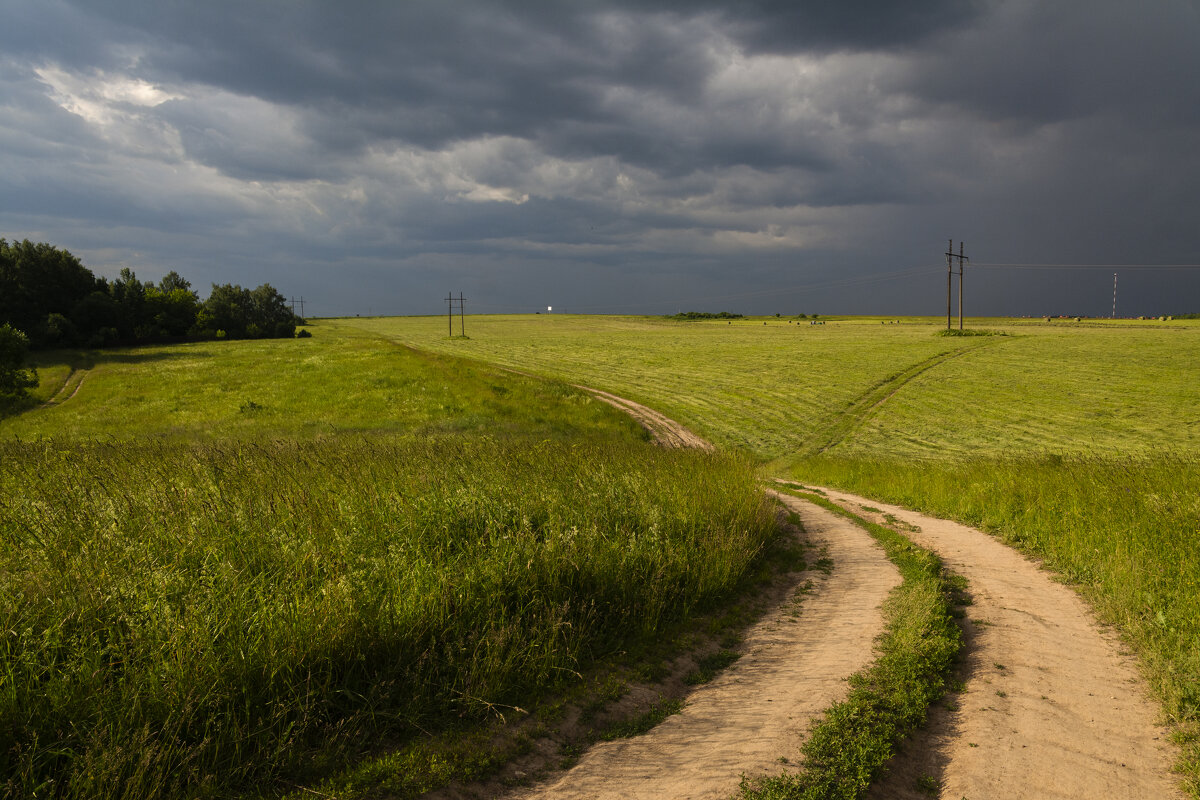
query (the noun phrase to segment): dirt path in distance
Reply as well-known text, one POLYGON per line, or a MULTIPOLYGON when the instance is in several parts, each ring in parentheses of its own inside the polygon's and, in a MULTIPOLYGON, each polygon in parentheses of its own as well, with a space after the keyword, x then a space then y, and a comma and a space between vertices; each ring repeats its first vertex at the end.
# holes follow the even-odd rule
POLYGON ((575 766, 537 786, 509 794, 510 800, 692 800, 727 798, 737 791, 742 775, 776 775, 794 766, 811 721, 848 692, 847 677, 865 666, 873 657, 873 640, 884 629, 880 607, 888 592, 900 582, 899 573, 867 533, 843 518, 799 499, 783 496, 784 503, 800 516, 808 539, 824 547, 834 566, 828 576, 820 579, 804 599, 797 615, 789 603, 771 611, 747 632, 743 656, 735 664, 690 694, 683 710, 640 737, 596 744, 585 752, 575 766))
POLYGON ((42 404, 42 408, 46 408, 63 403, 73 398, 79 391, 90 370, 84 369, 72 369, 57 392, 48 400, 42 404))
POLYGON ((1014 550, 979 530, 831 489, 822 489, 829 499, 870 520, 887 525, 886 514, 908 525, 904 535, 939 554, 949 568, 967 577, 974 604, 966 609, 969 617, 966 688, 956 699, 960 707, 935 723, 923 746, 907 749, 893 766, 893 775, 871 793, 874 798, 928 798, 914 786, 921 775, 939 777, 942 798, 1036 800, 1100 798, 1138 800, 1184 798, 1170 769, 1178 756, 1158 718, 1158 705, 1148 696, 1134 660, 1113 632, 1100 627, 1080 597, 1014 550))
POLYGON ((711 444, 683 426, 654 410, 637 403, 604 391, 582 386, 576 386, 633 417, 647 429, 656 443, 663 447, 700 449, 710 451, 714 449, 711 444))

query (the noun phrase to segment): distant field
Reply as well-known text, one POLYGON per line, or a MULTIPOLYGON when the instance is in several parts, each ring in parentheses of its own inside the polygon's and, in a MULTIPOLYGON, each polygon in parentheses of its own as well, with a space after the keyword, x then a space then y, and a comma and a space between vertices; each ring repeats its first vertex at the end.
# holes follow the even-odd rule
POLYGON ((939 321, 903 319, 899 324, 882 324, 879 318, 830 319, 824 326, 773 318, 722 322, 676 322, 650 317, 533 316, 471 316, 465 340, 447 338, 444 318, 428 317, 330 321, 334 327, 351 326, 425 349, 458 354, 600 387, 633 398, 679 419, 722 446, 746 449, 765 459, 819 452, 867 457, 892 456, 931 458, 984 454, 1200 452, 1200 323, 1105 321, 1084 323, 1032 320, 972 320, 969 324, 1009 334, 989 337, 938 337, 939 321))
POLYGON ((66 383, 67 387, 50 406, 0 420, 0 437, 29 439, 47 436, 141 438, 149 435, 191 439, 274 437, 308 439, 355 432, 408 433, 470 432, 511 433, 553 437, 591 435, 644 438, 634 422, 586 394, 560 383, 528 378, 478 363, 468 363, 419 353, 383 338, 347 327, 321 326, 312 339, 209 342, 96 351, 53 351, 36 354, 41 383, 37 398, 49 401, 66 383))

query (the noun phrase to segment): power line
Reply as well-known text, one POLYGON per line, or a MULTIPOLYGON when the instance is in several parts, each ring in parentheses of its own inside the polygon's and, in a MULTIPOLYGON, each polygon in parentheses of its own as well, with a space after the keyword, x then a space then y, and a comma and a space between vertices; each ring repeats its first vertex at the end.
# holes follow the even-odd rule
POLYGON ((1106 270, 1115 269, 1173 270, 1200 269, 1200 264, 1071 264, 1031 263, 972 263, 976 267, 1012 269, 1102 269, 1106 270))

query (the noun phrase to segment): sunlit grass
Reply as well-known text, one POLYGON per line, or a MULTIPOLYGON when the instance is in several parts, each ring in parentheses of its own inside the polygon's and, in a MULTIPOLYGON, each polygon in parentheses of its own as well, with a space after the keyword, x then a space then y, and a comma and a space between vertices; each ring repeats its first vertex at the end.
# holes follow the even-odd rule
POLYGON ((1090 453, 1200 452, 1200 323, 1046 322, 1040 320, 987 320, 974 323, 1011 334, 1003 337, 939 337, 936 319, 905 320, 889 325, 874 319, 832 319, 824 326, 775 318, 732 321, 676 322, 655 317, 532 316, 469 317, 470 340, 450 340, 437 317, 333 321, 427 349, 467 356, 600 387, 647 404, 687 424, 719 445, 747 450, 766 460, 808 453, 842 428, 850 434, 830 449, 867 458, 886 455, 939 459, 949 454, 1090 453), (906 379, 907 371, 940 355, 950 356, 906 379), (874 392, 880 393, 872 404, 859 403, 874 392))
POLYGON ((72 366, 86 371, 79 392, 71 399, 0 420, 0 438, 55 436, 136 438, 154 435, 193 439, 275 437, 310 438, 365 431, 401 433, 458 431, 535 433, 553 437, 583 435, 642 436, 637 425, 602 402, 561 383, 529 378, 482 364, 422 354, 360 331, 316 325, 309 339, 210 342, 93 352, 52 352, 39 354, 39 399, 47 400, 62 386, 72 366))
POLYGON ((0 632, 0 784, 6 795, 90 798, 226 794, 234 788, 299 774, 374 736, 403 737, 483 714, 492 705, 521 706, 572 677, 595 658, 623 649, 731 590, 774 532, 774 518, 748 465, 728 456, 662 451, 640 443, 577 444, 455 436, 414 439, 348 436, 309 442, 0 442, 0 632))

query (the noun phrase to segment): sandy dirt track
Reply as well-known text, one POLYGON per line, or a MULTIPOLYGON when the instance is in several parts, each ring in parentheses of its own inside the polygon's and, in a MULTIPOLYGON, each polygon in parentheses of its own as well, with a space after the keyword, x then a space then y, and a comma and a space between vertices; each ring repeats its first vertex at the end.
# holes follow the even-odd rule
POLYGON ((714 449, 711 444, 675 421, 648 407, 601 390, 583 386, 577 387, 588 392, 597 398, 632 416, 648 430, 656 443, 662 446, 672 448, 687 448, 707 450, 714 449))
POLYGON ((796 615, 787 604, 769 613, 747 633, 743 658, 712 681, 688 696, 685 708, 643 736, 592 746, 572 769, 511 797, 565 800, 725 798, 737 791, 742 775, 777 775, 787 769, 781 758, 794 763, 811 720, 847 693, 846 678, 871 661, 873 640, 882 630, 881 603, 900 579, 897 571, 866 532, 828 511, 788 496, 783 501, 800 516, 809 540, 825 547, 834 565, 829 576, 818 579, 796 615))
MULTIPOLYGON (((1112 632, 1101 628, 1080 597, 1012 549, 976 529, 826 488, 829 499, 877 523, 887 513, 920 530, 904 531, 913 541, 938 553, 949 568, 967 577, 973 605, 967 608, 969 622, 966 689, 956 698, 960 707, 929 735, 929 742, 896 772, 940 776, 943 798, 982 800, 990 798, 1145 800, 1183 797, 1170 768, 1177 755, 1168 741, 1168 730, 1157 723, 1157 706, 1147 695, 1135 662, 1112 632)), ((872 797, 929 797, 913 790, 913 780, 893 781, 879 788, 872 797)))
MULTIPOLYGON (((967 608, 964 691, 951 698, 954 710, 932 709, 930 726, 907 743, 869 795, 876 800, 930 797, 916 780, 933 776, 946 800, 1092 800, 1171 800, 1184 797, 1171 767, 1178 756, 1135 663, 1114 632, 1101 628, 1081 598, 1017 552, 978 530, 837 490, 822 489, 831 500, 864 517, 888 525, 886 514, 906 525, 905 536, 940 555, 949 568, 968 578, 973 605, 967 608)), ((781 756, 794 760, 810 721, 845 694, 844 678, 868 663, 873 639, 881 630, 880 602, 900 579, 864 531, 802 500, 783 497, 816 540, 827 542, 835 567, 827 583, 806 600, 796 625, 786 623, 774 612, 748 635, 749 652, 735 667, 692 695, 685 710, 640 738, 592 747, 573 769, 520 798, 723 798, 735 792, 741 775, 778 774, 781 756)), ((712 448, 710 444, 656 411, 602 391, 586 389, 599 398, 635 416, 663 446, 712 448)))

